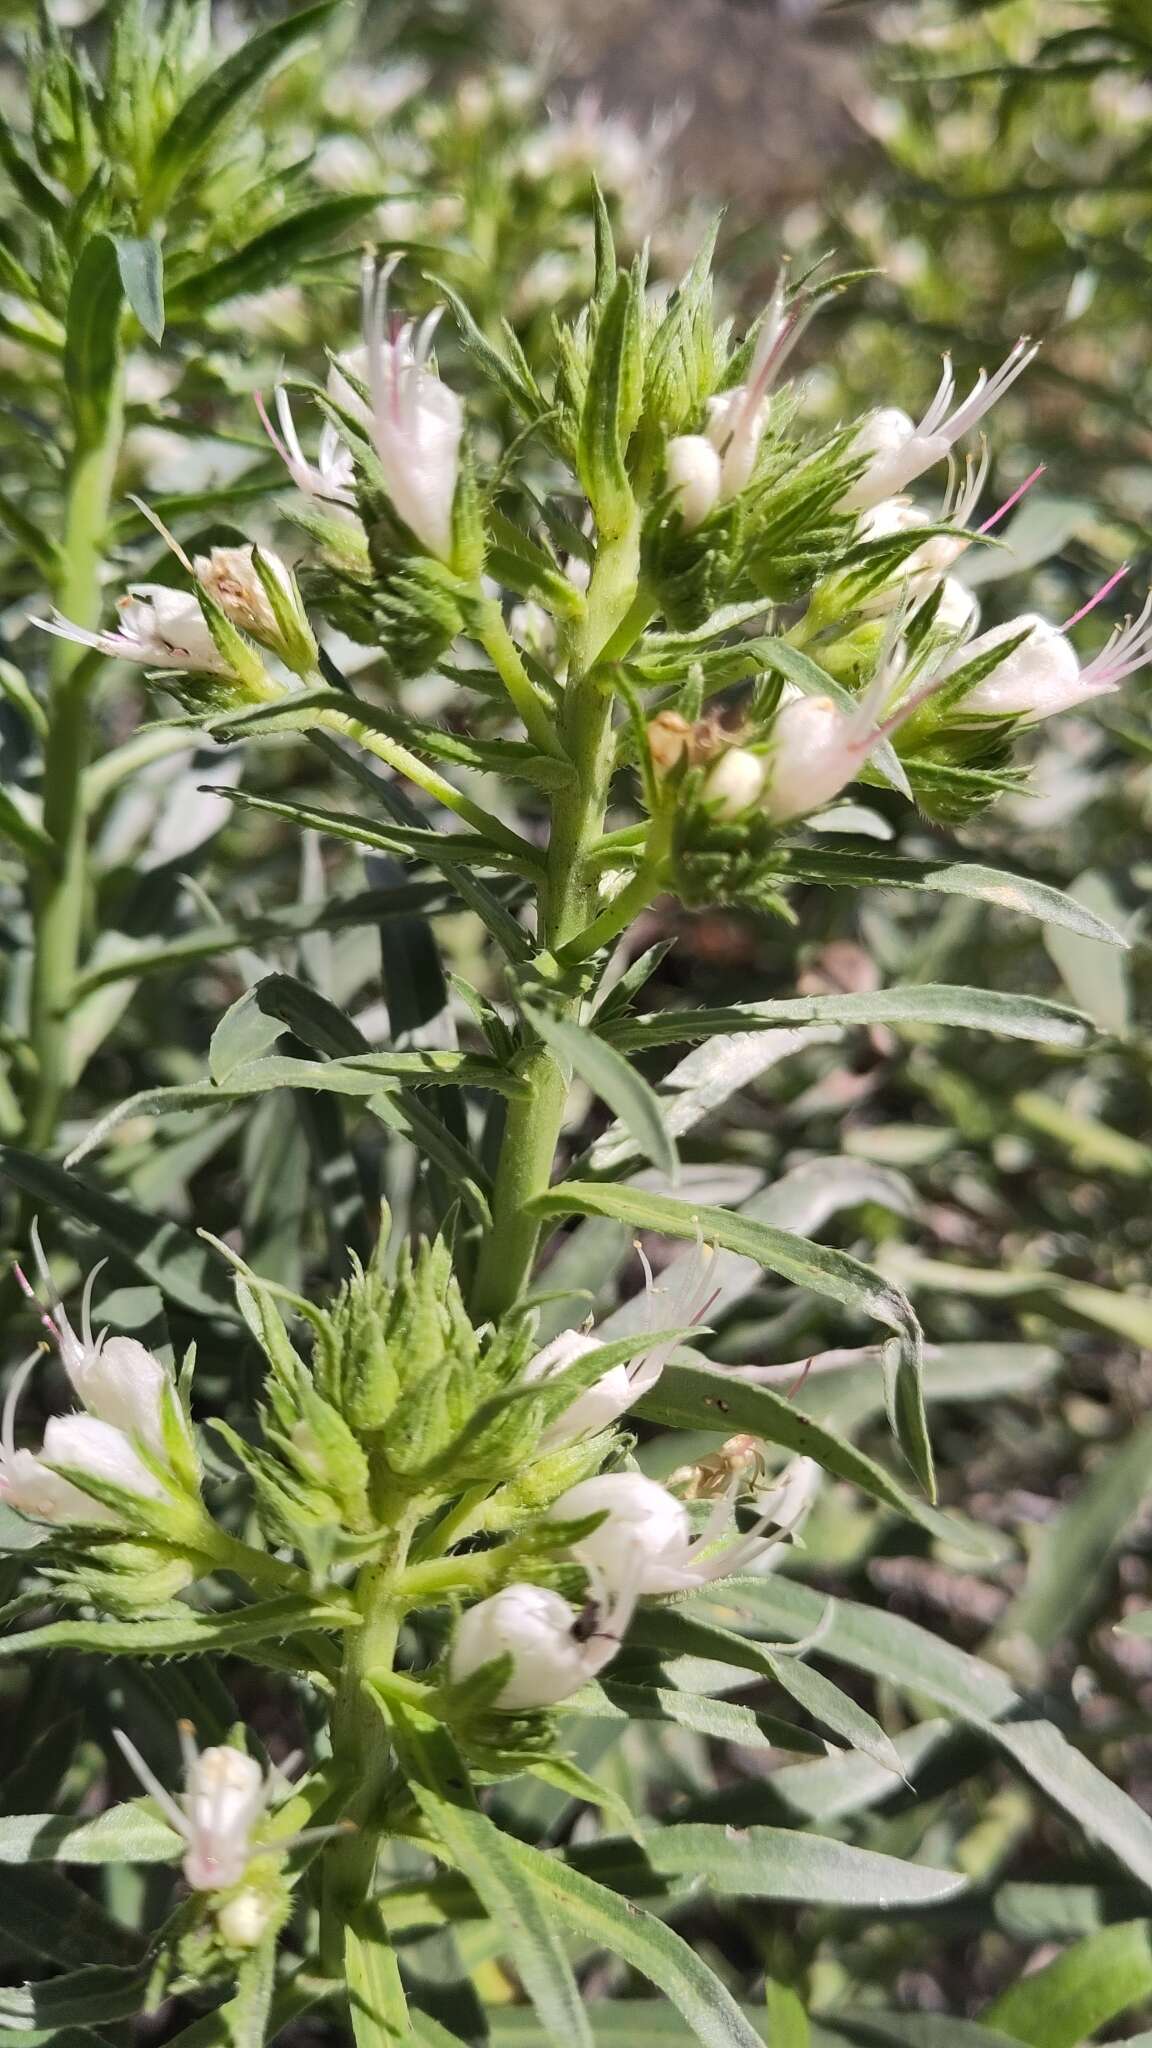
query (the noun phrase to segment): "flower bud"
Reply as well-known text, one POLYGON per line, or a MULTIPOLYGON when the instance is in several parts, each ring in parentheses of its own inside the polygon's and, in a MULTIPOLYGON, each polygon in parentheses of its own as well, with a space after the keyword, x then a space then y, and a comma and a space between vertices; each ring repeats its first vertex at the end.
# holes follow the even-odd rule
POLYGON ((615 1655, 619 1647, 619 1620, 615 1633, 609 1633, 615 1616, 591 1614, 589 1622, 552 1589, 516 1582, 467 1610, 458 1624, 449 1655, 449 1677, 457 1685, 504 1654, 513 1658, 513 1670, 493 1704, 501 1711, 525 1711, 554 1705, 578 1690, 615 1655))
POLYGON ((612 1473, 590 1478, 569 1489, 551 1508, 548 1519, 573 1522, 602 1511, 606 1517, 599 1527, 572 1545, 572 1555, 597 1579, 614 1589, 629 1581, 638 1595, 667 1593, 682 1588, 692 1531, 685 1507, 660 1485, 638 1473, 612 1473))
POLYGON ((172 1384, 168 1371, 136 1338, 106 1337, 97 1345, 81 1345, 73 1336, 71 1342, 61 1341, 61 1354, 72 1385, 88 1413, 127 1435, 138 1435, 159 1458, 165 1455, 164 1420, 172 1384))
POLYGON ((829 698, 802 697, 784 704, 775 721, 763 787, 762 806, 778 825, 804 816, 828 803, 858 772, 866 751, 852 741, 851 718, 829 698))
POLYGON ((248 1887, 223 1903, 215 1912, 215 1922, 221 1938, 230 1948, 248 1950, 258 1947, 270 1929, 277 1916, 276 1902, 268 1896, 248 1887))
POLYGON ((664 710, 648 722, 647 733, 652 762, 657 778, 661 779, 671 773, 686 758, 691 758, 693 728, 689 721, 676 711, 664 710))
POLYGON ((721 754, 707 774, 703 788, 704 800, 713 806, 718 816, 725 821, 737 819, 759 803, 765 787, 767 764, 763 757, 742 747, 734 747, 721 754))
POLYGON ((720 455, 710 439, 704 435, 683 435, 671 439, 667 445, 665 457, 665 479, 667 487, 674 493, 676 505, 687 530, 693 530, 706 519, 720 499, 723 467, 720 455))

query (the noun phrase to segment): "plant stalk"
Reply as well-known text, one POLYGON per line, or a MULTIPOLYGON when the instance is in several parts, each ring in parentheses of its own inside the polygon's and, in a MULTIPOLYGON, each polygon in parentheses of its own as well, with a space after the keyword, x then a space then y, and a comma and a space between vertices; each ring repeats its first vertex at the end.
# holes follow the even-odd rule
MULTIPOLYGON (((597 908, 596 874, 590 856, 601 835, 608 802, 614 756, 613 695, 597 668, 600 653, 629 611, 635 595, 639 524, 601 546, 588 591, 586 615, 573 649, 560 733, 576 774, 573 786, 555 793, 546 874, 540 902, 540 939, 549 952, 558 953, 591 923, 597 908)), ((497 1319, 521 1296, 531 1276, 541 1226, 529 1206, 549 1185, 568 1092, 568 1078, 547 1049, 536 1043, 526 1049, 520 1071, 528 1092, 510 1106, 494 1185, 493 1222, 478 1263, 472 1308, 477 1320, 497 1319)), ((562 1012, 571 1018, 579 1011, 579 993, 570 996, 562 1012)))
MULTIPOLYGON (((44 828, 52 842, 54 858, 37 885, 35 897, 35 947, 30 998, 30 1038, 37 1065, 27 1104, 25 1142, 33 1150, 49 1148, 72 1077, 70 1066, 70 1022, 87 895, 88 835, 85 776, 91 749, 91 689, 97 662, 74 644, 58 638, 53 643, 50 710, 44 760, 44 828)), ((78 449, 68 492, 60 579, 54 595, 60 612, 75 623, 91 629, 98 624, 101 607, 100 574, 122 432, 122 387, 119 377, 110 398, 100 439, 78 449)))

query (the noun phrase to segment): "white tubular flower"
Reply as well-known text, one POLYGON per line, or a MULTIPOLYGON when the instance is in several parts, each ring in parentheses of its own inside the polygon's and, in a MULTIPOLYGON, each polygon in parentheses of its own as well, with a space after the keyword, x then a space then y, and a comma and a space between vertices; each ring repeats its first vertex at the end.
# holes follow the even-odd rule
MULTIPOLYGON (((552 1450, 610 1427, 656 1385, 680 1338, 665 1338, 629 1361, 611 1368, 591 1387, 577 1395, 570 1406, 542 1436, 540 1450, 552 1450)), ((713 1297, 711 1278, 716 1249, 700 1244, 694 1254, 679 1262, 671 1290, 658 1289, 645 1259, 645 1320, 648 1330, 690 1328, 703 1319, 713 1297)), ((549 1380, 607 1340, 592 1332, 569 1330, 559 1334, 528 1362, 523 1378, 530 1383, 549 1380)))
MULTIPOLYGON (((755 1566, 767 1550, 776 1551, 779 1534, 787 1532, 804 1515, 811 1498, 812 1478, 791 1468, 768 1498, 768 1504, 745 1536, 730 1527, 739 1480, 716 1503, 701 1533, 694 1537, 686 1507, 662 1486, 638 1473, 603 1474, 572 1486, 549 1510, 549 1519, 570 1523, 602 1511, 605 1518, 598 1528, 572 1545, 572 1555, 588 1571, 594 1590, 630 1588, 637 1595, 665 1595, 697 1588, 755 1566), (763 1540, 764 1531, 771 1527, 778 1533, 769 1543, 763 1540)), ((812 1461, 796 1461, 807 1468, 812 1461)))
POLYGON ((22 1389, 41 1354, 33 1353, 16 1372, 6 1396, 0 1428, 0 1499, 30 1518, 53 1524, 119 1525, 122 1518, 115 1508, 89 1495, 57 1467, 64 1467, 149 1500, 165 1499, 164 1487, 142 1461, 130 1439, 120 1430, 94 1416, 77 1414, 48 1420, 40 1453, 16 1448, 14 1435, 16 1410, 22 1389))
MULTIPOLYGON (((185 1878, 194 1891, 215 1892, 240 1884, 255 1852, 285 1854, 295 1847, 346 1832, 345 1824, 307 1830, 267 1846, 253 1839, 273 1798, 288 1788, 290 1774, 300 1760, 298 1754, 265 1773, 255 1758, 231 1746, 213 1746, 199 1752, 190 1723, 180 1722, 179 1731, 185 1786, 178 1798, 167 1792, 124 1731, 113 1729, 114 1737, 135 1775, 187 1846, 181 1863, 185 1878)), ((238 1918, 240 1936, 223 1933, 239 1947, 249 1943, 239 1937, 254 1924, 250 1911, 238 1918)), ((242 1908, 246 1894, 232 1903, 242 1908)))
POLYGON ((451 559, 453 516, 464 418, 460 398, 429 368, 430 345, 442 311, 439 307, 418 325, 406 322, 392 340, 387 339, 387 289, 396 258, 377 272, 371 258, 366 260, 364 275, 366 379, 372 403, 368 428, 390 498, 398 515, 431 554, 446 562, 451 559))
POLYGON ((449 1678, 457 1685, 505 1653, 513 1658, 512 1672, 493 1703, 499 1711, 524 1711, 552 1706, 578 1690, 614 1659, 634 1608, 635 1593, 626 1589, 615 1598, 577 1611, 556 1592, 530 1583, 513 1583, 467 1610, 458 1624, 449 1653, 449 1678))
POLYGON ((138 584, 118 601, 119 625, 115 631, 89 631, 56 614, 51 620, 33 618, 31 623, 52 634, 103 654, 107 658, 124 660, 150 670, 176 670, 230 676, 232 667, 219 652, 194 594, 162 585, 138 584))
POLYGON ((135 1437, 162 1462, 167 1462, 166 1420, 173 1422, 187 1444, 189 1439, 187 1424, 170 1371, 136 1338, 93 1333, 91 1318, 92 1291, 104 1261, 91 1270, 82 1294, 79 1332, 73 1327, 61 1303, 54 1300, 54 1288, 36 1225, 32 1224, 31 1239, 42 1284, 53 1305, 51 1312, 42 1308, 19 1266, 16 1275, 27 1297, 39 1307, 41 1320, 53 1339, 72 1386, 88 1414, 130 1439, 135 1437))
POLYGON ((50 1418, 45 1427, 42 1458, 47 1465, 66 1468, 144 1499, 163 1501, 168 1498, 164 1485, 144 1463, 129 1437, 121 1430, 89 1413, 50 1418))
POLYGON ((875 674, 865 693, 850 709, 841 707, 829 697, 791 696, 782 703, 774 722, 761 807, 775 823, 784 825, 823 807, 854 779, 879 744, 897 730, 934 694, 946 677, 944 664, 936 668, 922 686, 900 697, 903 683, 900 648, 901 615, 894 614, 875 674), (894 697, 899 699, 882 722, 877 722, 894 697))
POLYGON ((964 637, 972 633, 979 621, 980 607, 977 597, 958 577, 947 576, 942 580, 940 601, 935 614, 934 626, 952 639, 964 637))
POLYGON ((918 424, 899 408, 882 408, 869 415, 860 425, 853 444, 854 453, 870 457, 867 468, 841 500, 844 511, 863 511, 904 491, 913 480, 947 456, 960 437, 973 430, 1034 359, 1039 346, 1021 338, 994 376, 981 371, 966 399, 955 405, 956 385, 950 359, 946 357, 936 395, 918 424))
POLYGON ((767 764, 764 757, 745 748, 733 747, 722 753, 707 773, 703 787, 703 796, 722 820, 732 821, 757 806, 763 794, 767 776, 767 764))
POLYGON ((709 399, 707 437, 721 459, 720 499, 727 501, 739 494, 750 482, 769 415, 769 390, 802 330, 807 302, 798 300, 786 311, 785 279, 781 275, 761 326, 745 382, 709 399))
POLYGON ((112 1732, 137 1777, 187 1844, 182 1866, 186 1880, 194 1890, 213 1891, 230 1887, 241 1882, 253 1852, 253 1832, 281 1778, 277 1772, 264 1773, 255 1759, 230 1746, 210 1747, 199 1753, 189 1725, 181 1723, 180 1735, 185 1774, 185 1788, 177 1800, 161 1785, 132 1742, 119 1729, 112 1732))
POLYGON ((311 462, 304 454, 286 390, 279 386, 274 396, 279 431, 273 426, 261 397, 256 396, 256 407, 267 435, 283 461, 294 484, 305 495, 343 509, 355 507, 355 476, 353 455, 332 424, 326 421, 321 431, 316 462, 311 462))
POLYGON ((676 509, 680 512, 685 528, 690 531, 699 526, 720 500, 722 483, 722 461, 717 449, 706 435, 693 434, 674 437, 668 442, 665 453, 665 485, 674 493, 676 509))
POLYGON ((1027 614, 985 633, 969 643, 950 663, 950 671, 1024 632, 1025 638, 1004 660, 968 692, 963 701, 963 710, 992 715, 1014 715, 1032 723, 1118 689, 1125 678, 1152 660, 1152 592, 1137 617, 1116 630, 1100 654, 1082 667, 1066 633, 1034 614, 1027 614))

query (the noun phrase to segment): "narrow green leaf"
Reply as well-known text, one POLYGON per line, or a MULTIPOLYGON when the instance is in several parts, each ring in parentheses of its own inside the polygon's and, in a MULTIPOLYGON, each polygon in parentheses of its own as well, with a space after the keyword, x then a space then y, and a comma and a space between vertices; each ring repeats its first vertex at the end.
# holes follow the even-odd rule
POLYGON ((510 1955, 545 2028, 557 2048, 594 2048, 591 2032, 569 1961, 532 1863, 525 1868, 512 1841, 483 1814, 449 1803, 418 1783, 412 1789, 436 1836, 442 1841, 453 1863, 462 1869, 506 1943, 510 1955))
POLYGON ((173 320, 194 319, 211 307, 243 294, 257 293, 292 276, 298 263, 318 254, 330 256, 339 238, 375 209, 389 194, 362 193, 320 200, 277 222, 223 259, 180 278, 169 292, 169 311, 173 320))
POLYGON ((822 1738, 771 1715, 724 1700, 665 1687, 616 1682, 608 1678, 598 1686, 585 1688, 565 1704, 576 1715, 627 1721, 665 1721, 717 1740, 753 1749, 784 1749, 824 1758, 827 1746, 822 1738))
POLYGON ((798 881, 837 887, 899 887, 972 898, 1036 919, 1039 923, 1057 925, 1111 945, 1126 947, 1127 940, 1085 906, 1064 892, 1028 877, 947 858, 917 861, 885 853, 793 847, 788 850, 788 872, 798 881))
POLYGON ((772 1000, 717 1010, 672 1011, 637 1017, 602 1026, 602 1035, 621 1051, 706 1039, 716 1036, 800 1024, 933 1024, 979 1030, 1073 1049, 1088 1044, 1095 1032, 1091 1019, 1077 1011, 1036 997, 939 984, 919 984, 870 992, 772 1000))
POLYGON ((1152 1945, 1147 1922, 1135 1921, 1101 1929, 1077 1943, 1043 1967, 1028 1974, 1002 1994, 986 2009, 985 2020, 1012 2038, 1036 2048, 1079 2048, 1103 2027, 1152 1995, 1152 1945))
POLYGON ((176 113, 159 141, 153 159, 146 203, 152 217, 164 212, 176 192, 212 147, 219 130, 276 65, 301 40, 322 26, 335 10, 340 0, 320 0, 320 4, 306 7, 249 38, 195 89, 176 113))
POLYGON ((173 1222, 144 1213, 120 1199, 112 1197, 54 1163, 9 1146, 0 1147, 0 1176, 31 1197, 44 1213, 56 1210, 97 1231, 104 1242, 121 1253, 170 1300, 191 1313, 236 1320, 236 1308, 230 1291, 217 1262, 199 1239, 173 1222))
POLYGON ((679 1163, 675 1145, 667 1129, 659 1099, 649 1084, 616 1049, 593 1031, 573 1022, 555 1018, 545 1011, 525 1004, 521 1007, 533 1028, 563 1066, 571 1070, 615 1113, 643 1155, 673 1182, 679 1177, 679 1163))
POLYGON ((0 2029, 17 2031, 26 2037, 30 2030, 53 2030, 67 2026, 99 2027, 133 2017, 143 2008, 147 1979, 139 1970, 97 1965, 86 1967, 40 1984, 0 1988, 0 2029))
POLYGON ((124 293, 116 245, 112 237, 102 232, 91 237, 81 252, 72 281, 67 305, 64 374, 79 442, 89 445, 99 441, 104 431, 115 386, 121 354, 121 321, 124 293))
POLYGON ((691 1877, 728 1896, 760 1898, 868 1910, 926 1907, 956 1896, 968 1887, 965 1875, 902 1860, 795 1830, 756 1826, 741 1828, 688 1823, 647 1830, 642 1843, 652 1867, 663 1875, 691 1877))
POLYGON ((113 240, 124 298, 147 335, 159 346, 163 338, 165 322, 163 249, 157 238, 116 235, 113 240))
POLYGON ((18 1864, 47 1862, 92 1865, 108 1862, 145 1863, 174 1861, 182 1851, 182 1839, 164 1822, 135 1803, 112 1808, 94 1818, 72 1817, 49 1813, 11 1815, 0 1818, 0 1864, 18 1864))
POLYGON ((331 1629, 354 1625, 358 1617, 348 1608, 295 1595, 285 1596, 218 1615, 189 1609, 186 1616, 124 1621, 67 1619, 0 1638, 0 1660, 56 1649, 88 1650, 102 1655, 179 1656, 210 1650, 243 1656, 252 1644, 282 1641, 312 1628, 331 1629))

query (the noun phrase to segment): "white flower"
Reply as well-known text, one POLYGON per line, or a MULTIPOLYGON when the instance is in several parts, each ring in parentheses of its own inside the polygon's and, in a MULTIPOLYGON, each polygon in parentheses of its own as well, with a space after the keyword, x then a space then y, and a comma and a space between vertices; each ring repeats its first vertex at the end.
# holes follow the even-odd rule
POLYGON ((114 1735, 133 1770, 187 1846, 183 1861, 183 1873, 192 1889, 210 1891, 227 1888, 242 1881, 253 1850, 253 1832, 281 1778, 275 1771, 266 1776, 255 1759, 234 1748, 220 1745, 198 1752, 190 1728, 182 1722, 180 1732, 186 1784, 179 1799, 173 1798, 155 1777, 132 1742, 118 1729, 114 1735))
POLYGON ((128 1435, 112 1424, 93 1415, 77 1413, 49 1419, 45 1427, 41 1459, 48 1465, 67 1468, 143 1498, 160 1501, 167 1499, 166 1488, 145 1464, 128 1435))
MULTIPOLYGON (((198 1751, 190 1723, 180 1722, 179 1733, 185 1780, 182 1794, 174 1798, 159 1781, 129 1738, 120 1729, 113 1729, 114 1737, 138 1779, 187 1846, 181 1863, 186 1880, 194 1890, 210 1892, 240 1884, 258 1846, 267 1855, 273 1845, 259 1844, 253 1839, 273 1797, 287 1788, 289 1775, 300 1759, 296 1755, 265 1773, 255 1758, 231 1746, 214 1746, 198 1751)), ((345 1832, 344 1824, 308 1830, 274 1842, 275 1853, 283 1854, 298 1846, 345 1832)), ((250 1912, 239 1916, 241 1932, 254 1924, 250 1912)), ((247 1942, 222 1928, 226 1938, 243 1947, 247 1942)), ((244 1894, 233 1904, 242 1907, 244 1894)))
POLYGON ((50 620, 34 618, 31 622, 41 629, 112 658, 131 662, 145 668, 189 671, 230 676, 233 669, 216 646, 195 594, 163 585, 141 584, 130 586, 129 592, 118 601, 119 624, 115 631, 95 632, 74 624, 57 614, 50 620))
POLYGON ((690 434, 675 437, 668 442, 665 452, 665 485, 675 495, 676 509, 680 512, 685 528, 691 531, 700 525, 721 499, 722 463, 717 449, 706 435, 690 434))
POLYGON ((863 474, 841 500, 844 510, 865 510, 905 490, 915 478, 947 456, 956 442, 977 425, 1034 359, 1038 346, 1021 338, 999 370, 990 378, 981 370, 967 398, 954 406, 955 378, 949 358, 945 357, 942 377, 932 402, 918 424, 899 408, 881 408, 867 417, 856 433, 852 452, 871 458, 863 474))
MULTIPOLYGON (((364 269, 365 378, 372 405, 365 421, 394 509, 428 552, 446 561, 451 558, 453 519, 464 411, 459 398, 428 365, 431 343, 442 309, 438 308, 419 324, 405 323, 391 340, 387 338, 387 289, 396 258, 377 272, 370 257, 364 269)), ((362 399, 347 409, 359 417, 366 416, 362 399)))
POLYGON ((768 1504, 746 1536, 730 1528, 739 1477, 716 1504, 700 1534, 694 1537, 686 1507, 662 1486, 638 1473, 605 1473, 572 1486, 549 1510, 549 1519, 570 1523, 599 1512, 606 1517, 597 1528, 573 1544, 571 1553, 587 1570, 597 1597, 627 1589, 633 1596, 662 1595, 699 1588, 718 1578, 755 1567, 766 1550, 776 1551, 777 1541, 763 1542, 763 1532, 770 1527, 785 1533, 803 1516, 812 1496, 811 1460, 798 1460, 768 1497, 768 1504))
POLYGON ((719 498, 725 502, 740 494, 751 480, 761 441, 769 418, 769 390, 802 331, 809 311, 809 300, 801 293, 788 305, 783 271, 761 324, 745 382, 713 396, 708 402, 707 438, 721 459, 719 498))
POLYGON ((783 700, 774 722, 761 807, 776 824, 786 824, 823 807, 857 776, 878 745, 898 729, 936 692, 946 676, 942 662, 917 689, 907 689, 913 670, 904 660, 900 640, 905 613, 894 613, 874 675, 863 695, 849 708, 843 708, 829 697, 790 696, 783 700))
POLYGON ((982 634, 951 659, 949 672, 1023 633, 1022 642, 964 696, 963 710, 992 715, 1013 715, 1034 722, 1117 689, 1127 676, 1152 660, 1152 592, 1137 617, 1116 630, 1098 656, 1082 667, 1067 634, 1034 614, 1026 614, 982 634))
POLYGON ((979 620, 980 606, 975 593, 957 577, 947 576, 942 580, 940 600, 933 621, 935 628, 954 638, 962 638, 973 632, 979 620))
POLYGON ((265 430, 284 463, 294 484, 304 494, 342 509, 355 507, 355 469, 351 452, 332 424, 327 421, 321 429, 316 463, 310 462, 303 452, 287 392, 280 386, 274 393, 279 431, 273 427, 261 398, 257 395, 256 406, 265 430))
POLYGON ((557 1592, 532 1584, 517 1582, 466 1610, 457 1626, 449 1654, 449 1677, 456 1685, 505 1653, 513 1658, 513 1670, 493 1703, 500 1710, 521 1711, 552 1706, 580 1689, 614 1658, 634 1607, 634 1594, 627 1593, 614 1601, 577 1611, 557 1592))
MULTIPOLYGON (((73 1327, 61 1303, 55 1301, 50 1312, 41 1307, 19 1266, 15 1274, 27 1297, 40 1308, 41 1321, 54 1340, 72 1386, 88 1413, 127 1438, 137 1437, 155 1457, 167 1463, 166 1418, 170 1419, 188 1441, 187 1425, 170 1371, 137 1339, 92 1332, 90 1301, 103 1261, 88 1274, 82 1297, 79 1333, 73 1327)), ((42 1283, 51 1299, 53 1285, 36 1225, 32 1224, 31 1239, 42 1283)))
MULTIPOLYGON (((680 1338, 675 1336, 663 1339, 628 1362, 610 1368, 598 1381, 581 1393, 543 1435, 540 1449, 546 1452, 610 1427, 657 1383, 680 1338)), ((701 1320, 712 1300, 711 1278, 715 1249, 698 1244, 695 1254, 678 1262, 672 1290, 658 1289, 645 1259, 645 1325, 648 1330, 691 1328, 701 1320)), ((605 1341, 593 1332, 568 1330, 562 1332, 529 1361, 523 1377, 530 1383, 550 1380, 605 1341)))
POLYGON ((24 1361, 15 1373, 5 1399, 0 1430, 0 1500, 31 1518, 54 1524, 78 1523, 116 1525, 123 1519, 116 1509, 88 1494, 56 1467, 64 1467, 146 1499, 165 1500, 165 1488, 143 1461, 129 1437, 119 1429, 91 1414, 76 1414, 48 1419, 40 1452, 15 1448, 15 1417, 20 1394, 41 1353, 37 1352, 24 1361))
POLYGON ((704 799, 713 806, 718 816, 724 820, 732 820, 741 816, 759 803, 765 788, 767 765, 763 756, 741 747, 734 747, 725 751, 708 771, 703 788, 704 799))

